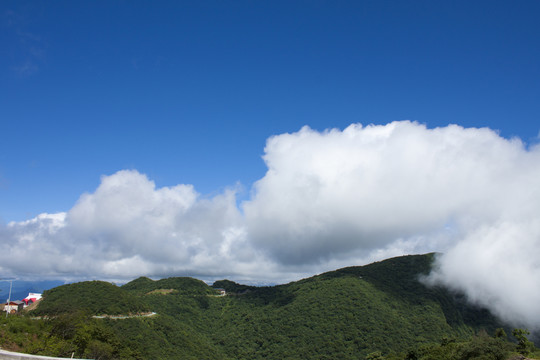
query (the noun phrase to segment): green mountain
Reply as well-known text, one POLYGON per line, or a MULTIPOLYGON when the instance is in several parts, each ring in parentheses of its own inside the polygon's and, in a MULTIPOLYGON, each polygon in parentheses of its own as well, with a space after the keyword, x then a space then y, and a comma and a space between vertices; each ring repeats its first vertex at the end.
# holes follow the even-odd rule
POLYGON ((89 281, 64 285, 45 291, 43 295, 45 299, 40 302, 39 306, 34 312, 35 315, 53 315, 71 313, 78 311, 82 311, 91 314, 107 314, 111 315, 139 313, 149 311, 149 305, 139 297, 135 297, 118 287, 110 283, 102 281, 89 281))
POLYGON ((438 287, 427 287, 418 279, 430 271, 434 258, 433 254, 398 257, 364 266, 345 268, 287 284, 268 287, 245 286, 228 280, 218 281, 211 287, 201 281, 190 278, 172 278, 155 281, 147 278, 139 278, 120 287, 102 282, 86 282, 58 287, 47 291, 35 314, 54 316, 38 325, 54 334, 59 333, 63 348, 54 352, 54 339, 19 340, 21 350, 53 356, 73 350, 77 356, 108 358, 171 359, 361 359, 378 354, 403 359, 421 344, 453 343, 469 338, 481 329, 491 334, 502 325, 488 311, 468 305, 462 296, 438 287), (123 319, 106 318, 97 320, 89 315, 132 315, 123 319), (224 288, 228 294, 221 297, 215 288, 224 288), (57 330, 67 327, 71 321, 71 333, 57 330), (154 316, 135 316, 154 311, 154 316), (39 340, 46 344, 38 347, 39 340), (86 336, 86 341, 77 340, 86 336))

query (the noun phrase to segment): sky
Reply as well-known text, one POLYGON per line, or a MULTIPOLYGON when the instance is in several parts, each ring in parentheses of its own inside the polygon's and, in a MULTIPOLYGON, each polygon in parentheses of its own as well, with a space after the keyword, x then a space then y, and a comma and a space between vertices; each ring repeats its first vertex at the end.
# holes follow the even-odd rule
POLYGON ((78 1, 2 1, 0 7, 0 277, 24 279, 93 279, 128 280, 137 277, 192 276, 207 280, 227 278, 248 283, 282 283, 345 266, 357 265, 405 254, 440 252, 436 268, 427 281, 465 292, 471 301, 486 305, 504 319, 540 328, 540 311, 531 306, 540 302, 540 263, 536 259, 540 251, 540 41, 540 1, 292 1, 78 1))

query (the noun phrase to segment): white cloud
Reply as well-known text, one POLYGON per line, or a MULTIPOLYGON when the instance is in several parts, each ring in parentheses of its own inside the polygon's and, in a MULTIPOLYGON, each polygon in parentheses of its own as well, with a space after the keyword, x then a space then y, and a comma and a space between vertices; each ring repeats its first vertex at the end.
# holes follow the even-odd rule
POLYGON ((516 326, 526 325, 529 329, 540 329, 540 310, 537 306, 540 302, 540 291, 537 285, 540 279, 540 262, 537 257, 540 252, 540 219, 528 219, 521 221, 502 221, 498 223, 488 224, 475 229, 469 233, 438 260, 439 269, 428 279, 433 283, 442 283, 451 288, 464 291, 472 302, 489 308, 503 319, 516 326))
POLYGON ((28 221, 8 224, 3 230, 10 250, 0 254, 3 271, 10 270, 22 276, 50 276, 128 278, 144 275, 168 275, 172 273, 223 274, 236 273, 234 264, 238 262, 242 264, 255 261, 253 252, 247 244, 240 214, 236 206, 235 192, 230 189, 212 198, 203 198, 189 185, 181 185, 156 189, 155 184, 137 171, 120 171, 115 174, 103 177, 100 185, 94 193, 82 195, 76 205, 65 214, 44 214, 28 221))
POLYGON ((466 292, 473 301, 489 306, 505 319, 525 322, 531 327, 540 324, 540 313, 533 307, 540 299, 540 292, 534 286, 540 279, 540 263, 534 259, 540 248, 540 146, 527 147, 518 139, 504 139, 490 129, 463 128, 456 125, 432 129, 417 123, 403 121, 380 126, 352 125, 342 131, 335 129, 319 133, 306 127, 295 133, 270 137, 263 156, 269 170, 253 187, 251 197, 238 208, 234 189, 208 198, 200 196, 191 185, 158 188, 146 176, 135 171, 123 171, 104 177, 95 192, 82 195, 74 207, 65 213, 41 215, 37 218, 0 227, 3 250, 0 254, 0 270, 26 276, 120 278, 128 279, 141 275, 153 276, 190 275, 202 278, 230 278, 246 281, 285 281, 319 272, 402 254, 441 251, 446 253, 439 260, 439 269, 431 279, 466 292))
POLYGON ((399 239, 428 235, 432 238, 451 224, 455 231, 498 218, 504 212, 518 210, 507 208, 509 191, 515 192, 511 196, 521 196, 523 181, 533 180, 526 176, 515 186, 516 178, 531 161, 527 161, 528 154, 518 140, 505 140, 489 129, 464 129, 458 126, 451 126, 430 130, 419 124, 407 122, 395 122, 384 126, 370 126, 352 125, 343 131, 335 130, 319 133, 306 127, 297 133, 272 137, 267 143, 265 159, 269 169, 265 177, 257 182, 252 200, 244 204, 249 232, 255 242, 275 258, 284 262, 316 262, 326 258, 329 253, 333 255, 359 249, 370 251, 387 246, 399 239))

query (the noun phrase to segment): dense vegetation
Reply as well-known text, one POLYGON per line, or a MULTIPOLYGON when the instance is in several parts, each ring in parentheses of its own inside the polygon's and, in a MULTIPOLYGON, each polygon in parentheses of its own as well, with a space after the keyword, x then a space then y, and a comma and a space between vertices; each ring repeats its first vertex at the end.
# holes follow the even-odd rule
POLYGON ((533 349, 522 331, 513 333, 519 347, 507 341, 505 333, 510 333, 488 311, 468 306, 463 298, 444 289, 427 287, 417 279, 430 271, 433 254, 395 258, 365 266, 345 268, 288 284, 269 287, 252 287, 225 280, 216 282, 212 287, 227 289, 228 296, 218 296, 217 291, 198 280, 187 278, 172 278, 155 281, 147 278, 139 278, 121 287, 101 282, 88 282, 58 287, 47 292, 37 311, 42 315, 52 315, 49 319, 33 320, 28 317, 11 317, 1 331, 3 347, 38 354, 100 358, 171 359, 414 359, 505 359, 513 352, 529 352, 533 349), (121 320, 90 318, 98 314, 135 314, 149 311, 159 314, 151 317, 134 317, 121 320))
POLYGON ((41 301, 38 308, 34 311, 34 315, 53 315, 77 312, 86 312, 90 314, 107 314, 111 315, 122 314, 131 314, 149 311, 150 306, 139 297, 135 297, 118 287, 110 283, 101 281, 91 281, 85 282, 63 285, 44 292, 43 296, 47 301, 41 301))
POLYGON ((180 295, 208 295, 215 294, 215 291, 202 281, 196 279, 185 277, 176 277, 163 279, 155 281, 145 277, 141 277, 122 286, 121 288, 140 295, 148 294, 153 291, 165 289, 170 290, 174 290, 173 292, 180 295))
POLYGON ((36 354, 69 358, 73 356, 80 358, 99 359, 130 359, 139 357, 140 355, 131 350, 115 332, 115 331, 102 320, 92 318, 84 313, 76 312, 74 313, 63 314, 47 319, 38 320, 27 316, 18 316, 0 317, 0 346, 7 350, 36 354))

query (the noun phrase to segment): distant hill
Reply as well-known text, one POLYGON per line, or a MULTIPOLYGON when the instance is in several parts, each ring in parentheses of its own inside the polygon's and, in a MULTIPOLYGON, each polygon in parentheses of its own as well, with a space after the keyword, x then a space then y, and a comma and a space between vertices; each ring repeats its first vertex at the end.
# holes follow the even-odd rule
MULTIPOLYGON (((139 278, 120 287, 104 282, 86 282, 62 286, 46 291, 36 314, 55 315, 84 311, 90 314, 123 314, 152 311, 159 315, 149 318, 131 318, 124 320, 104 319, 95 324, 110 333, 100 346, 109 349, 110 354, 128 353, 130 358, 153 359, 362 359, 373 351, 403 359, 407 351, 422 344, 439 344, 442 339, 466 339, 482 329, 491 334, 502 324, 485 309, 473 307, 466 303, 463 296, 439 287, 427 287, 419 281, 419 277, 429 273, 434 259, 433 254, 398 257, 364 266, 344 268, 287 284, 267 287, 248 286, 225 280, 215 282, 212 287, 199 280, 188 278, 171 278, 154 281, 148 278, 139 278), (228 295, 219 297, 215 288, 224 288, 228 295)), ((85 347, 79 354, 89 353, 85 347)))
POLYGON ((187 277, 175 277, 163 279, 155 281, 145 277, 141 277, 121 286, 122 289, 141 295, 147 294, 153 291, 163 289, 171 289, 176 291, 174 292, 183 295, 206 295, 215 294, 216 292, 205 283, 203 281, 187 277))

